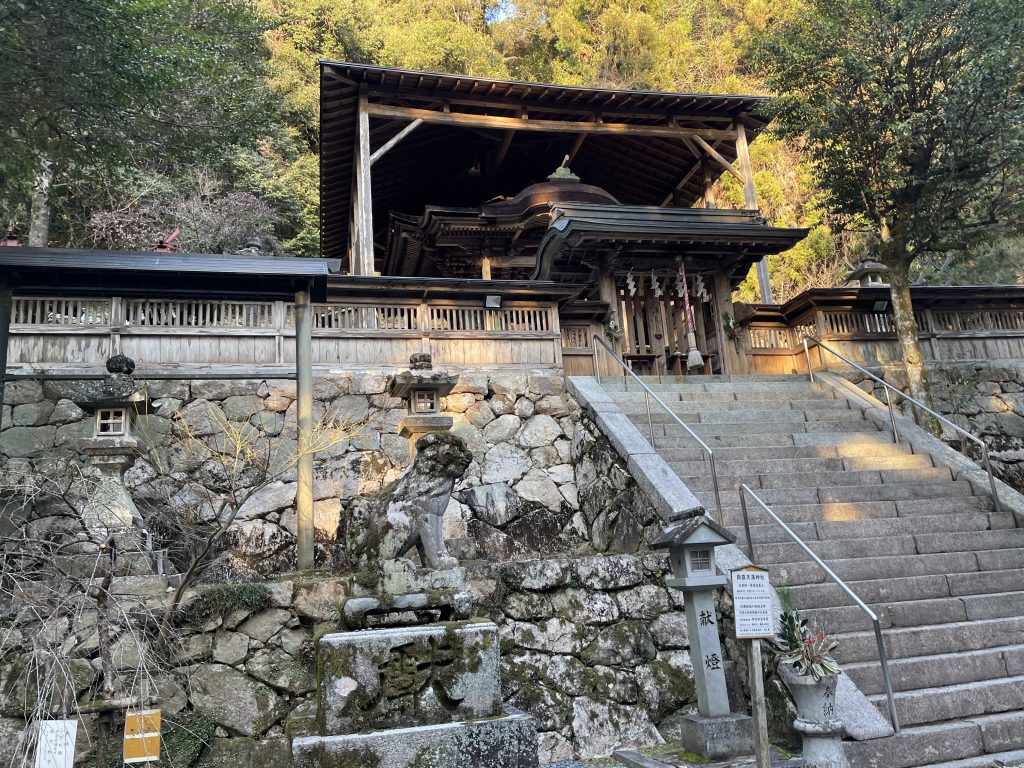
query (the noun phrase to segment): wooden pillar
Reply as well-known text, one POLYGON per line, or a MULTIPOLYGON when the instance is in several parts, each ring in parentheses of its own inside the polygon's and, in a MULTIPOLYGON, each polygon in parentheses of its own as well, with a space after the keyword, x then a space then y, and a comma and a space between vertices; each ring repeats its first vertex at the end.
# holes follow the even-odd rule
POLYGON ((374 258, 371 179, 371 159, 369 125, 369 114, 367 108, 367 100, 365 87, 360 91, 358 114, 358 133, 356 183, 357 188, 356 217, 358 224, 358 237, 354 262, 353 274, 366 275, 374 275, 374 258))
POLYGON ((481 257, 481 277, 485 280, 492 280, 491 271, 491 259, 487 254, 481 257))
MULTIPOLYGON (((9 335, 13 296, 11 286, 0 277, 0 406, 3 402, 5 386, 9 335)), ((3 430, 2 415, 2 408, 0 408, 0 430, 3 430)))
POLYGON ((743 373, 743 368, 740 355, 737 351, 734 341, 728 338, 724 329, 725 315, 729 315, 735 321, 732 304, 731 293, 731 286, 727 276, 720 274, 715 274, 713 280, 713 295, 715 323, 714 331, 718 340, 721 363, 721 370, 723 374, 743 373))
POLYGON ((744 204, 747 209, 756 210, 758 209, 752 166, 750 158, 745 126, 741 119, 735 122, 736 139, 735 143, 736 153, 744 183, 744 204))
POLYGON ((313 483, 313 455, 309 449, 313 425, 312 364, 312 315, 309 289, 295 292, 295 321, 297 392, 298 449, 296 499, 297 529, 297 565, 299 570, 310 570, 315 567, 314 552, 313 483))
POLYGON ((767 257, 763 257, 756 265, 757 277, 760 295, 762 304, 773 304, 774 302, 770 282, 770 277, 767 264, 767 257))

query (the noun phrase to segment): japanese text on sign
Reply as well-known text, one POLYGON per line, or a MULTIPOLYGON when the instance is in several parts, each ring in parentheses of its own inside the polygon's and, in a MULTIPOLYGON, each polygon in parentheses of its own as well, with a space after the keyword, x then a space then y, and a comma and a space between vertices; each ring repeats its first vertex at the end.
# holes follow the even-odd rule
POLYGON ((35 758, 35 768, 72 768, 74 755, 77 730, 77 720, 47 720, 39 722, 39 734, 35 758))
POLYGON ((758 639, 775 637, 775 626, 772 607, 772 591, 768 570, 752 567, 732 571, 732 580, 735 615, 736 639, 758 639))

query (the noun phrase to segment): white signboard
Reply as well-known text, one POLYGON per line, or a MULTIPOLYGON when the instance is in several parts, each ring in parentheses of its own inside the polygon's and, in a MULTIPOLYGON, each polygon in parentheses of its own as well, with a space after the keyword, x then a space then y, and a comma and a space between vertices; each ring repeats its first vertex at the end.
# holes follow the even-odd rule
POLYGON ((35 759, 35 768, 72 768, 74 757, 77 728, 77 720, 50 720, 39 722, 39 731, 35 759))
POLYGON ((752 639, 773 638, 775 634, 775 625, 772 607, 772 590, 768 570, 752 566, 731 571, 735 615, 736 639, 752 639))

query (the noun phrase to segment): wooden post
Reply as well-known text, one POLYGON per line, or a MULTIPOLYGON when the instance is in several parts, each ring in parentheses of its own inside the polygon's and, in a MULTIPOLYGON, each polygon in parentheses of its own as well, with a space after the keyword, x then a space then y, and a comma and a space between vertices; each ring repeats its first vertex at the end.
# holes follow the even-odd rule
POLYGON ((773 304, 774 302, 770 282, 770 277, 767 264, 767 257, 763 257, 756 265, 758 284, 762 304, 773 304))
POLYGON ((313 455, 309 451, 312 422, 313 399, 312 390, 312 317, 309 288, 296 292, 295 299, 296 357, 297 391, 298 449, 296 499, 297 527, 297 565, 299 570, 310 570, 314 568, 313 473, 313 455))
POLYGON ((369 125, 369 113, 367 109, 367 97, 364 85, 359 95, 357 171, 356 177, 357 185, 357 200, 358 240, 356 244, 356 256, 354 260, 357 266, 353 270, 353 274, 366 275, 374 275, 374 258, 373 235, 371 179, 371 159, 369 125))
MULTIPOLYGON (((0 405, 2 405, 4 397, 10 324, 13 298, 12 287, 0 277, 0 405)), ((0 429, 3 429, 2 416, 2 408, 0 408, 0 429)))
POLYGON ((491 271, 491 260, 489 255, 484 255, 481 259, 481 277, 485 280, 492 280, 491 271))
POLYGON ((748 652, 748 660, 749 682, 751 693, 751 712, 753 719, 755 752, 757 768, 770 768, 770 744, 768 739, 761 655, 760 640, 754 639, 749 641, 748 652))
POLYGON ((735 148, 743 178, 745 207, 752 210, 757 210, 758 208, 752 168, 750 158, 745 126, 742 120, 737 120, 735 124, 736 135, 735 148))

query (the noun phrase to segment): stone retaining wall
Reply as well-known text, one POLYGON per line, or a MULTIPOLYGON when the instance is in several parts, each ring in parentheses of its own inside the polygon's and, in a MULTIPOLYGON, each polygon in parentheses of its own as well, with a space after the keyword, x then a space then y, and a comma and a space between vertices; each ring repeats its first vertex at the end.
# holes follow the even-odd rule
MULTIPOLYGON (((1007 484, 1024 492, 1024 361, 997 360, 989 362, 945 362, 927 364, 935 409, 962 427, 985 440, 990 452, 994 473, 1007 484)), ((859 372, 837 372, 884 403, 885 395, 882 387, 859 372)), ((886 366, 873 371, 894 386, 906 391, 906 376, 901 366, 886 366)), ((942 437, 956 447, 957 435, 948 429, 942 437)), ((909 416, 909 409, 902 407, 903 412, 909 416)))
MULTIPOLYGON (((478 612, 499 624, 504 702, 531 714, 538 722, 541 762, 606 755, 621 745, 651 745, 678 736, 678 719, 696 705, 681 592, 665 588, 666 557, 647 554, 558 558, 500 565, 482 563, 469 568, 469 581, 482 607, 478 612)), ((315 714, 315 637, 344 628, 338 622, 352 588, 347 577, 298 577, 275 582, 202 586, 185 599, 172 646, 164 653, 145 634, 114 636, 113 657, 126 685, 137 692, 140 669, 152 676, 154 693, 164 717, 165 762, 176 767, 247 765, 287 766, 290 761, 289 738, 312 733, 315 714), (211 747, 195 751, 197 739, 211 747)), ((10 760, 23 727, 21 702, 25 700, 24 659, 10 644, 0 663, 0 763, 10 760)), ((99 656, 94 615, 85 611, 49 629, 67 637, 67 663, 82 701, 98 677, 99 656)), ((158 614, 169 598, 164 581, 155 577, 130 577, 114 582, 114 611, 128 613, 145 608, 158 614)), ((92 765, 99 729, 96 715, 81 716, 78 765, 92 765)), ((18 630, 26 647, 35 628, 26 624, 18 630)))

